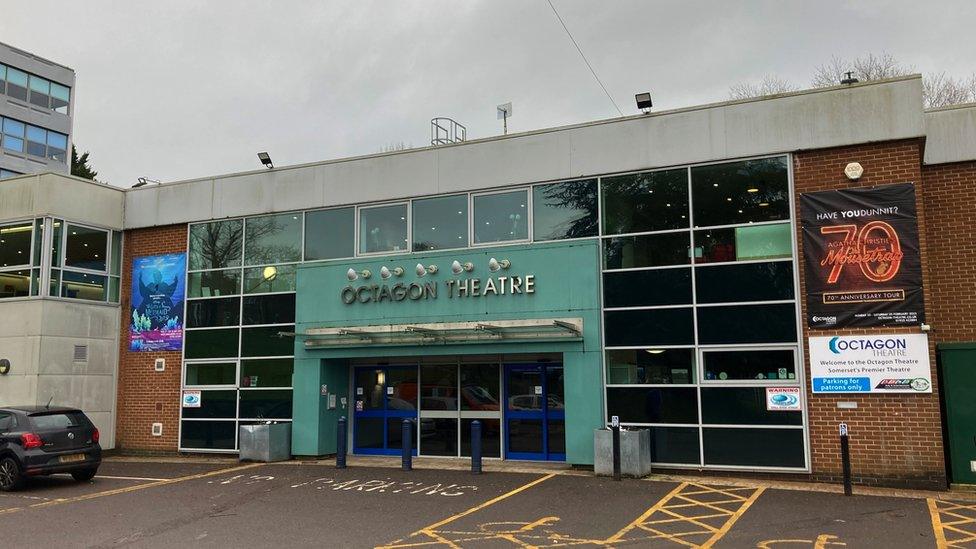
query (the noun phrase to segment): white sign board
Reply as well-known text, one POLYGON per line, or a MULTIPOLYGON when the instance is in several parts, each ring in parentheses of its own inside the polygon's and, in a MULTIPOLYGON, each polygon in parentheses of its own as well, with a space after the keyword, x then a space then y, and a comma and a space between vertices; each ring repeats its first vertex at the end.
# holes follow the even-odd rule
POLYGON ((932 385, 927 334, 881 334, 873 335, 818 337, 809 337, 809 347, 812 387, 813 393, 932 393, 932 385))
POLYGON ((200 408, 202 400, 202 391, 184 391, 182 397, 182 407, 187 408, 200 408))
POLYGON ((799 387, 766 387, 766 407, 767 411, 798 411, 802 409, 801 391, 799 387))

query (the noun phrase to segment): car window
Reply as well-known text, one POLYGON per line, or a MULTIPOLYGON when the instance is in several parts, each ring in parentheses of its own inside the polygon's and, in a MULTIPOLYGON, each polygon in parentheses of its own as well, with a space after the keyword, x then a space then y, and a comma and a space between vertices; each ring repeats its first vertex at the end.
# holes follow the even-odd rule
POLYGON ((0 412, 0 433, 12 431, 16 426, 16 421, 14 417, 11 413, 7 412, 0 412))
POLYGON ((38 415, 31 416, 31 420, 35 428, 41 430, 60 429, 77 426, 85 424, 84 416, 80 413, 76 412, 68 412, 66 413, 58 413, 38 415))

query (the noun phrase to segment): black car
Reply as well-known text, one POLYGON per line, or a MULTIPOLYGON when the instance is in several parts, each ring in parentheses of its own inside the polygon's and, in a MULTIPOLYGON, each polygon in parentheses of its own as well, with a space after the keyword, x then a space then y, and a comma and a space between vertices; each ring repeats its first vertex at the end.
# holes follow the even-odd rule
POLYGON ((82 411, 74 408, 34 406, 0 407, 0 490, 9 491, 21 488, 28 477, 58 473, 70 473, 77 481, 87 481, 94 477, 101 462, 101 448, 99 444, 99 431, 82 411))

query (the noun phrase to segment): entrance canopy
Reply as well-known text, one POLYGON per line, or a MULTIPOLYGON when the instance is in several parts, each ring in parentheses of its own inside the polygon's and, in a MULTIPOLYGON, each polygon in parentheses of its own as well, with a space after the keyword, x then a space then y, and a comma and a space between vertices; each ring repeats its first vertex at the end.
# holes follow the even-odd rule
POLYGON ((582 341, 583 318, 500 320, 481 322, 461 322, 398 324, 346 327, 312 328, 298 336, 305 338, 305 348, 310 349, 353 348, 410 345, 432 345, 524 341, 582 341))

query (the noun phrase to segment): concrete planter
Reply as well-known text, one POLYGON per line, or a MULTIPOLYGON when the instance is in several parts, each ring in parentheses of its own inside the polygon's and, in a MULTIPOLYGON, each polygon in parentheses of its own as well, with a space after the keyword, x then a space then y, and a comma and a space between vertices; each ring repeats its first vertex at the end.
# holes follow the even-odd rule
MULTIPOLYGON (((640 478, 651 474, 650 433, 649 429, 620 430, 621 474, 624 476, 640 478)), ((607 428, 594 430, 594 469, 596 474, 602 476, 609 476, 613 474, 612 438, 612 431, 607 428)))

